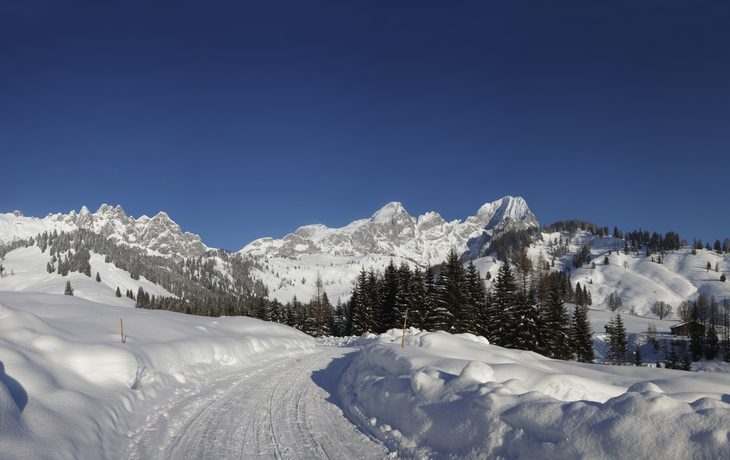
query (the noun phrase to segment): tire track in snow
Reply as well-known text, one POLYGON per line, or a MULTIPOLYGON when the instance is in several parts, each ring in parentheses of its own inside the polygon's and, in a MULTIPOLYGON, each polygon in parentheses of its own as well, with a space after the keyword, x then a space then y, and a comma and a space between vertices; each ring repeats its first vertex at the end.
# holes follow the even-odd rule
POLYGON ((184 398, 174 401, 147 422, 147 426, 132 436, 128 459, 156 458, 171 459, 250 458, 299 459, 380 459, 388 457, 388 451, 380 442, 364 434, 347 419, 340 408, 336 388, 339 378, 351 361, 353 349, 319 346, 313 354, 272 361, 264 364, 255 373, 246 376, 234 375, 215 382, 184 398))

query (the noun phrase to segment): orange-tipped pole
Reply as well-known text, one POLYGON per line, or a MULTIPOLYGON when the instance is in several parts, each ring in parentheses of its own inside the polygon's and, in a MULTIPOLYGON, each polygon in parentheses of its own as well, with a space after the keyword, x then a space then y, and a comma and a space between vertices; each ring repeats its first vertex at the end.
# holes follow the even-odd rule
POLYGON ((406 328, 407 317, 408 313, 408 309, 406 309, 404 321, 403 335, 402 344, 402 348, 404 348, 404 344, 406 328))
POLYGON ((123 323, 123 322, 121 318, 120 317, 121 334, 121 342, 124 343, 123 323))

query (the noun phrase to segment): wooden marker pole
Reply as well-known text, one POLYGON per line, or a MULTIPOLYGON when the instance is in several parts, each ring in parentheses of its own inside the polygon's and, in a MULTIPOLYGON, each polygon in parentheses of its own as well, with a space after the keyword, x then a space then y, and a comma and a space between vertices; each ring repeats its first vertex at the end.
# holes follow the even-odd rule
POLYGON ((121 334, 121 343, 124 343, 123 323, 123 322, 121 318, 120 317, 121 334))
POLYGON ((404 348, 404 344, 406 328, 407 317, 408 313, 408 309, 406 309, 404 321, 403 335, 402 344, 402 348, 404 348))

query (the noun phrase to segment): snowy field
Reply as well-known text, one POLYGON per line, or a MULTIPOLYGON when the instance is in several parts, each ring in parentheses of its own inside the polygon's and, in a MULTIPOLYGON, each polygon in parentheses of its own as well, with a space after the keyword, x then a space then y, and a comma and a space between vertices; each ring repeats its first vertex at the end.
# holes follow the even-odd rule
MULTIPOLYGON (((260 457, 277 458, 276 452, 292 453, 302 437, 282 428, 303 414, 285 412, 307 401, 307 436, 328 436, 330 443, 307 441, 321 450, 301 450, 303 458, 325 458, 328 447, 337 446, 345 452, 362 452, 370 450, 361 432, 370 434, 390 450, 390 456, 414 458, 729 458, 730 448, 730 374, 725 364, 714 361, 713 372, 683 372, 646 367, 591 365, 551 360, 530 352, 503 349, 475 336, 409 331, 401 350, 401 331, 359 338, 327 338, 315 340, 287 327, 247 318, 207 318, 117 306, 56 294, 0 291, 0 450, 5 458, 145 458, 152 453, 172 453, 161 458, 178 458, 185 449, 231 458, 242 454, 226 450, 220 442, 203 451, 207 423, 216 423, 216 436, 246 439, 251 432, 260 457), (272 405, 224 411, 228 404, 246 404, 264 398, 272 405), (250 412, 264 424, 242 431, 243 414, 250 412), (358 428, 333 429, 349 422, 337 421, 340 408, 358 428), (321 397, 310 388, 319 379, 328 382, 321 397), (121 341, 120 318, 124 320, 125 343, 121 341), (288 446, 289 450, 267 451, 269 437, 272 449, 288 446), (329 352, 339 346, 347 354, 329 352), (186 441, 192 435, 201 442, 186 441)), ((638 336, 644 319, 627 321, 628 331, 638 336)))
MULTIPOLYGON (((0 457, 11 459, 107 459, 122 458, 127 441, 166 401, 235 372, 241 372, 267 360, 310 353, 314 350, 314 339, 290 328, 245 317, 227 318, 204 318, 160 311, 150 311, 89 301, 80 297, 55 294, 0 291, 0 457), (120 319, 124 321, 124 340, 122 344, 120 319)), ((110 289, 108 298, 117 300, 110 289)))

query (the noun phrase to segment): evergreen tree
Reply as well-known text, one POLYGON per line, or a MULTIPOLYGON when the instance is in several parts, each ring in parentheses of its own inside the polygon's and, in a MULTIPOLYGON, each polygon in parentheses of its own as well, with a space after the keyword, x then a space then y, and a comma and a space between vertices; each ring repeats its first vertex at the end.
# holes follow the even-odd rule
POLYGON ((719 341, 714 323, 710 323, 706 330, 705 343, 705 355, 708 360, 713 360, 718 355, 719 351, 719 341))
POLYGON ((714 295, 712 295, 710 300, 708 314, 708 319, 705 336, 705 355, 708 360, 713 360, 719 354, 719 339, 717 334, 717 330, 719 319, 719 306, 714 295))
POLYGON ((441 270, 437 284, 437 305, 449 312, 451 322, 449 330, 455 333, 459 333, 464 332, 466 319, 468 313, 465 309, 467 302, 466 275, 463 267, 455 250, 452 248, 441 270))
POLYGON ((408 323, 412 326, 418 329, 424 329, 424 314, 426 310, 427 301, 426 298, 427 294, 422 272, 416 267, 410 279, 408 313, 408 323))
POLYGON ((637 367, 642 365, 642 355, 641 350, 639 344, 635 345, 634 359, 634 363, 637 367))
POLYGON ((690 338, 690 353, 693 360, 698 361, 701 357, 704 350, 704 339, 703 326, 700 320, 700 309, 697 302, 694 302, 688 327, 690 338))
POLYGON ((97 282, 101 282, 101 279, 98 271, 96 274, 96 280, 97 282))
POLYGON ((578 306, 584 306, 583 290, 579 282, 576 283, 575 298, 575 304, 578 306))
POLYGON ((426 330, 432 331, 441 330, 445 331, 449 330, 453 322, 453 318, 448 310, 443 307, 439 301, 439 287, 436 282, 432 267, 428 266, 424 278, 424 285, 426 293, 426 312, 423 323, 426 330))
POLYGON ((146 305, 145 298, 145 293, 144 289, 140 286, 138 289, 137 298, 136 296, 137 302, 137 307, 138 307, 146 305))
POLYGON ((488 311, 489 328, 493 331, 491 339, 498 345, 506 347, 513 347, 515 340, 514 322, 516 299, 516 283, 508 259, 505 260, 499 269, 495 285, 495 290, 493 300, 488 311))
POLYGON ((264 297, 260 297, 256 303, 255 316, 257 318, 264 321, 269 321, 269 306, 268 302, 264 297))
POLYGON ((324 287, 319 271, 315 283, 316 291, 315 295, 311 300, 307 309, 307 333, 316 337, 331 335, 333 310, 326 293, 324 287))
POLYGON ((619 311, 615 318, 613 316, 609 323, 609 347, 608 351, 611 364, 616 365, 622 365, 626 363, 628 348, 628 342, 626 330, 619 311))
POLYGON ((361 335, 367 332, 375 332, 376 327, 375 322, 375 307, 373 303, 375 296, 373 292, 373 282, 375 277, 372 269, 368 274, 363 267, 358 277, 351 301, 351 333, 354 335, 361 335))
POLYGON ((484 321, 485 291, 484 284, 480 277, 479 273, 472 261, 470 261, 466 271, 466 282, 467 296, 466 313, 464 317, 464 331, 478 335, 481 331, 480 323, 484 321))
POLYGON ((528 296, 521 288, 516 295, 516 299, 513 318, 514 324, 514 347, 518 349, 533 351, 539 351, 540 344, 538 327, 539 313, 533 291, 531 290, 528 296))
POLYGON ((548 356, 553 358, 566 360, 572 357, 569 330, 569 322, 564 303, 560 296, 559 290, 557 285, 553 284, 550 293, 547 316, 543 321, 545 326, 544 333, 544 345, 548 356))
POLYGON ((277 300, 275 299, 270 302, 269 315, 269 320, 273 322, 283 323, 283 305, 277 300))
POLYGON ((615 291, 611 293, 606 297, 606 304, 608 308, 611 312, 620 311, 622 308, 622 300, 618 293, 615 291))
POLYGON ((399 326, 396 323, 396 317, 398 316, 396 304, 399 286, 398 271, 392 259, 391 260, 384 272, 381 284, 380 308, 381 316, 379 319, 380 327, 380 333, 399 326))
POLYGON ((67 281, 65 288, 64 295, 68 295, 73 296, 73 289, 72 289, 70 281, 67 281))
POLYGON ((722 302, 723 319, 722 346, 724 352, 723 355, 723 361, 730 362, 730 300, 724 298, 722 302))
POLYGON ((292 313, 294 317, 295 327, 303 332, 307 333, 309 324, 308 323, 308 310, 306 304, 298 300, 295 295, 292 300, 292 313))
POLYGON ((120 297, 122 296, 121 293, 119 286, 117 286, 116 293, 115 292, 116 297, 120 297))
POLYGON ((347 314, 345 306, 338 297, 338 299, 334 309, 333 322, 333 329, 332 333, 336 336, 341 337, 346 335, 346 318, 347 314))
MULTIPOLYGON (((398 288, 397 290, 394 314, 394 319, 395 327, 399 328, 403 326, 405 317, 406 310, 410 308, 413 285, 411 279, 413 275, 407 262, 403 262, 400 266, 397 271, 398 288)), ((412 312, 409 312, 409 324, 413 324, 412 312)))
POLYGON ((594 363, 594 352, 592 336, 592 330, 588 316, 587 308, 580 307, 576 307, 573 312, 571 334, 571 343, 573 352, 577 360, 584 363, 594 363))
POLYGON ((367 298, 367 303, 371 306, 372 316, 372 330, 369 332, 382 333, 386 331, 381 322, 380 323, 380 318, 382 318, 382 313, 380 309, 382 302, 380 297, 381 291, 380 281, 374 270, 375 269, 370 269, 367 276, 367 282, 365 291, 367 298))

